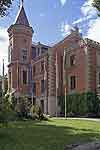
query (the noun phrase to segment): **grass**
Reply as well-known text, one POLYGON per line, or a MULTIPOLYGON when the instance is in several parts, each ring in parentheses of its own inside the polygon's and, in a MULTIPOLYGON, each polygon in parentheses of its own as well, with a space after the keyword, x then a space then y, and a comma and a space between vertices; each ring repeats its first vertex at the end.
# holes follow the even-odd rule
POLYGON ((2 127, 2 124, 0 127, 0 150, 64 150, 64 148, 67 144, 78 143, 83 143, 89 141, 96 140, 100 139, 100 123, 98 122, 91 121, 77 120, 67 120, 53 119, 48 120, 50 121, 41 122, 27 121, 11 123, 8 124, 8 127, 2 127))

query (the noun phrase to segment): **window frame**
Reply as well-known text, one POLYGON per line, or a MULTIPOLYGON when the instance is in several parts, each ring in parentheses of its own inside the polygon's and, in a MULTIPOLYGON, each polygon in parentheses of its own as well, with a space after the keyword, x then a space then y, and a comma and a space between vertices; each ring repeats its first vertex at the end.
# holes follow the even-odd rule
POLYGON ((21 59, 23 62, 26 62, 28 60, 28 52, 27 49, 23 48, 21 49, 21 59), (26 53, 26 54, 25 54, 26 53), (26 57, 26 58, 25 57, 26 57), (25 59, 24 58, 25 58, 25 59))
POLYGON ((23 69, 22 72, 22 81, 23 85, 27 85, 28 83, 28 73, 27 69, 23 69), (26 72, 26 82, 24 82, 24 78, 23 73, 26 72))
POLYGON ((44 94, 45 90, 45 82, 43 78, 41 81, 41 94, 44 94))
POLYGON ((71 67, 75 66, 76 62, 76 56, 77 55, 74 54, 70 55, 70 65, 71 67))
POLYGON ((70 90, 72 91, 76 89, 76 76, 75 75, 71 75, 70 78, 70 90), (73 81, 73 79, 74 79, 74 80, 73 81))

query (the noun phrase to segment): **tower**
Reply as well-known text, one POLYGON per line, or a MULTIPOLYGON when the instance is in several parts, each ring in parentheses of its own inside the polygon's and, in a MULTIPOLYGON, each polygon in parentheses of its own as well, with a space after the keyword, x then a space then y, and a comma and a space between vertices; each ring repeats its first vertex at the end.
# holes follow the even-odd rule
POLYGON ((22 6, 21 4, 20 9, 16 18, 15 23, 8 28, 9 42, 8 59, 9 63, 8 68, 8 88, 10 92, 12 92, 16 93, 17 96, 25 94, 28 95, 30 91, 30 83, 29 79, 30 65, 30 57, 31 53, 32 39, 33 30, 31 26, 30 26, 24 9, 23 2, 22 0, 22 6))

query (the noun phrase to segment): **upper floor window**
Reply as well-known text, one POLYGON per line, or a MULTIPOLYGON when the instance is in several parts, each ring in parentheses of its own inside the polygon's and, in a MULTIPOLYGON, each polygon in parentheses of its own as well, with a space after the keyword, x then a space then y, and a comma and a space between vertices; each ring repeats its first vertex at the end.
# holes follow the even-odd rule
POLYGON ((8 51, 8 61, 10 64, 11 60, 12 48, 13 47, 9 46, 8 51))
POLYGON ((44 61, 42 61, 41 64, 41 72, 44 71, 44 61))
POLYGON ((70 89, 73 90, 76 88, 76 77, 75 76, 71 76, 70 79, 70 89))
POLYGON ((37 56, 40 56, 40 48, 37 48, 37 56))
POLYGON ((71 55, 70 58, 70 66, 74 66, 75 64, 75 55, 71 55))
POLYGON ((32 47, 32 58, 34 59, 36 56, 36 47, 32 47))
POLYGON ((41 47, 41 53, 43 53, 47 51, 49 49, 45 47, 41 47))
POLYGON ((23 70, 23 84, 27 84, 27 71, 25 70, 23 70))
POLYGON ((22 61, 27 61, 27 50, 26 49, 22 49, 22 61))

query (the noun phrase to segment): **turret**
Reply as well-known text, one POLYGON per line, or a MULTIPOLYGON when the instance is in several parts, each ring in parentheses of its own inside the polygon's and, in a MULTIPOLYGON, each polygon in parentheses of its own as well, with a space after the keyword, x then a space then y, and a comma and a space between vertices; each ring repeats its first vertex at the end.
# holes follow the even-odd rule
POLYGON ((13 88, 14 90, 15 91, 26 91, 27 94, 28 86, 29 86, 28 83, 29 83, 28 78, 29 70, 30 58, 31 52, 32 40, 33 30, 28 21, 24 8, 23 3, 22 4, 19 11, 17 16, 15 20, 15 23, 8 28, 9 41, 8 62, 9 60, 8 71, 8 87, 11 92, 13 88))

